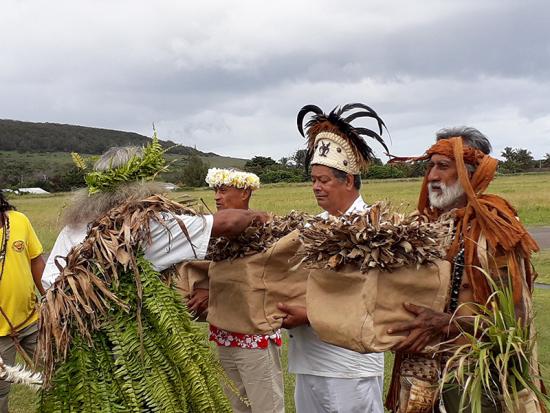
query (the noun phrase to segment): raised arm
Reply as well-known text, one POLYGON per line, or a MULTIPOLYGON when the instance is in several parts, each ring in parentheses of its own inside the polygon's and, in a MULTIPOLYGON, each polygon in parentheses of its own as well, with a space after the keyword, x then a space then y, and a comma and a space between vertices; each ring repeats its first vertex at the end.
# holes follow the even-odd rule
POLYGON ((267 213, 258 211, 237 209, 226 209, 218 212, 213 215, 214 220, 212 230, 212 236, 217 237, 221 236, 232 237, 238 236, 241 233, 254 221, 262 222, 266 222, 268 218, 267 213))

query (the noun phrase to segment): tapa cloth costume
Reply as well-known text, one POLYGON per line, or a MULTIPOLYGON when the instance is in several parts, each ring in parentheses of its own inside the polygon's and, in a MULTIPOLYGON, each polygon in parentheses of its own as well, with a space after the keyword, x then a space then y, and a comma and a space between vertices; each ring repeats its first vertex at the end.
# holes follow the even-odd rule
MULTIPOLYGON (((382 412, 383 362, 383 354, 361 354, 339 347, 321 341, 311 326, 299 326, 289 331, 289 371, 296 374, 296 384, 295 399, 298 412, 344 412, 359 411, 382 412), (325 392, 330 388, 338 391, 325 392)), ((387 149, 380 135, 385 126, 383 121, 371 107, 358 103, 336 108, 326 116, 319 107, 312 105, 304 106, 297 115, 298 131, 304 136, 303 120, 307 114, 314 113, 306 125, 308 146, 305 165, 306 171, 310 165, 324 165, 355 176, 370 163, 374 157, 372 150, 362 137, 366 135, 377 140, 387 149), (361 117, 375 119, 380 133, 365 128, 353 127, 349 122, 361 117)), ((368 207, 360 196, 345 213, 362 210, 368 207)), ((328 211, 321 214, 328 217, 328 211)))
MULTIPOLYGON (((466 206, 455 211, 456 234, 447 254, 447 260, 454 262, 459 253, 463 254, 465 280, 469 283, 475 302, 485 304, 491 292, 488 281, 482 271, 497 279, 502 274, 509 276, 515 302, 522 307, 526 314, 532 314, 531 298, 533 283, 533 277, 530 261, 531 252, 538 251, 538 246, 518 219, 517 212, 509 202, 499 196, 484 193, 494 177, 497 167, 498 161, 479 150, 464 145, 461 137, 440 140, 425 152, 424 156, 413 158, 394 158, 392 162, 428 160, 435 154, 443 155, 455 161, 458 175, 458 181, 464 190, 467 200, 466 206), (470 177, 465 164, 474 165, 475 171, 470 177)), ((408 364, 414 363, 415 356, 410 356, 397 353, 392 376, 392 380, 385 406, 392 411, 404 411, 403 401, 409 398, 405 395, 400 395, 402 364, 406 357, 408 364)), ((425 176, 419 198, 417 209, 432 219, 436 219, 441 215, 441 211, 429 205, 428 179, 429 169, 425 176)), ((428 402, 406 411, 417 412, 430 411, 433 405, 428 402)), ((435 403, 435 393, 432 386, 432 403, 435 403)), ((410 389, 406 389, 411 395, 418 389, 410 389)), ((461 284, 451 287, 458 290, 461 284)), ((434 376, 435 387, 438 378, 434 376)), ((449 309, 452 313, 456 307, 449 309)), ((421 381, 423 377, 415 377, 421 381)), ((425 382, 422 386, 429 387, 425 382)))

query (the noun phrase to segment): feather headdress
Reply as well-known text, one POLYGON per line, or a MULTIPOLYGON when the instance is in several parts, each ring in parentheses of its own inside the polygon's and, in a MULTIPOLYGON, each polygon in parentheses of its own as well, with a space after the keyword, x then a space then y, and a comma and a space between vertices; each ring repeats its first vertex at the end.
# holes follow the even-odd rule
POLYGON ((305 126, 307 131, 308 147, 305 163, 306 171, 310 164, 319 164, 335 168, 354 175, 367 167, 375 158, 374 154, 364 137, 369 137, 378 141, 388 153, 389 151, 381 135, 386 126, 384 122, 374 110, 368 106, 360 103, 354 103, 335 108, 327 115, 316 105, 306 105, 299 112, 297 116, 297 123, 300 134, 305 137, 303 121, 307 114, 314 113, 305 126), (362 117, 373 118, 377 123, 379 132, 364 128, 351 125, 352 121, 362 117))

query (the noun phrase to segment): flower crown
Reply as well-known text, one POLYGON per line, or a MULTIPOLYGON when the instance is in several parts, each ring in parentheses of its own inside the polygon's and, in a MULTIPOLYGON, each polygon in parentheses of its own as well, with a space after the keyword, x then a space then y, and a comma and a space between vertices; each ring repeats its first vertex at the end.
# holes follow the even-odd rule
POLYGON ((230 186, 242 189, 248 189, 255 190, 260 187, 260 180, 258 176, 252 173, 250 173, 229 169, 210 168, 205 179, 206 183, 211 187, 230 186))
MULTIPOLYGON (((90 195, 99 192, 105 192, 114 190, 118 185, 129 182, 136 181, 149 181, 154 180, 157 175, 168 170, 164 156, 165 151, 160 144, 155 130, 151 143, 145 146, 141 156, 135 155, 125 164, 119 167, 100 171, 91 171, 85 175, 85 180, 90 195)), ((84 171, 87 167, 85 160, 77 153, 72 152, 73 163, 80 169, 84 171)))

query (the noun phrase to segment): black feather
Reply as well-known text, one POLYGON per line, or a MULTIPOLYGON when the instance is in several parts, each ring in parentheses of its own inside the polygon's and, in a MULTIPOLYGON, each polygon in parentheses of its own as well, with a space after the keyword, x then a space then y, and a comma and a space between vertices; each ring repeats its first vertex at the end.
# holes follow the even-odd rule
POLYGON ((297 116, 297 123, 298 129, 300 133, 304 138, 305 136, 303 129, 303 120, 306 114, 310 113, 308 112, 312 112, 318 115, 323 115, 323 112, 318 106, 314 105, 305 105, 299 112, 297 116))
MULTIPOLYGON (((342 113, 350 110, 359 108, 367 111, 365 112, 371 114, 362 116, 368 116, 373 118, 377 120, 379 128, 379 133, 382 134, 382 127, 387 129, 387 128, 384 122, 374 110, 370 107, 366 105, 359 103, 355 103, 346 105, 342 109, 342 113)), ((359 117, 360 117, 359 113, 366 113, 364 112, 358 112, 345 118, 344 121, 348 122, 348 123, 359 117)))
POLYGON ((371 130, 364 128, 355 128, 356 132, 361 135, 366 135, 374 139, 375 139, 383 146, 387 153, 389 153, 389 150, 382 137, 375 132, 371 130))

